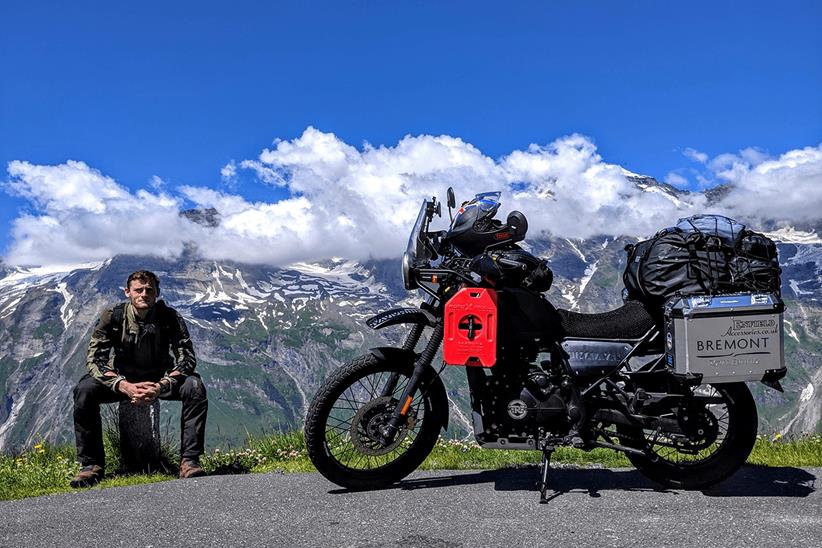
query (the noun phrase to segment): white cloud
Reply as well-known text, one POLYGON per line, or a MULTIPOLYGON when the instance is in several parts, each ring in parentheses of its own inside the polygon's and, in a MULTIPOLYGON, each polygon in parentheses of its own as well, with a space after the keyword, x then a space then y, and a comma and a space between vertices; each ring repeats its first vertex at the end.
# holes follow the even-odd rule
POLYGON ((37 210, 36 214, 25 214, 14 220, 11 231, 12 243, 6 260, 12 264, 34 265, 68 263, 106 259, 118 253, 131 253, 141 255, 172 255, 180 253, 187 234, 187 224, 178 215, 180 203, 177 199, 162 193, 152 193, 142 190, 134 193, 81 162, 72 161, 56 166, 38 166, 26 162, 14 161, 9 164, 8 171, 11 177, 6 186, 13 193, 28 199, 37 210))
POLYGON ((687 178, 677 173, 672 171, 667 174, 664 179, 664 182, 678 188, 685 188, 688 186, 689 182, 687 178))
POLYGON ((12 191, 22 197, 29 199, 45 211, 52 211, 60 209, 73 209, 93 213, 102 213, 106 208, 106 202, 112 200, 120 200, 128 198, 128 191, 119 185, 112 179, 91 168, 84 163, 70 160, 65 164, 57 166, 43 166, 33 165, 27 162, 11 161, 8 167, 8 173, 12 178, 8 184, 12 191))
POLYGON ((232 183, 236 180, 237 172, 237 168, 236 164, 233 160, 221 168, 221 177, 224 182, 228 183, 232 183))
POLYGON ((513 203, 529 217, 530 225, 536 229, 567 237, 582 238, 598 234, 649 235, 664 226, 672 224, 678 217, 700 208, 705 201, 701 195, 684 196, 683 201, 673 200, 665 193, 642 189, 629 180, 620 166, 604 162, 589 139, 577 134, 559 139, 546 147, 531 146, 527 151, 516 151, 500 161, 507 180, 527 182, 526 189, 516 194, 513 203))
POLYGON ((701 164, 705 164, 708 160, 708 155, 705 153, 689 147, 684 150, 683 153, 686 157, 696 162, 701 164))
POLYGON ((717 164, 717 176, 731 183, 731 190, 720 205, 741 216, 757 219, 783 220, 796 222, 815 221, 822 218, 822 145, 789 151, 777 158, 768 158, 764 153, 749 149, 731 158, 724 157, 717 164))
POLYGON ((160 177, 156 175, 153 175, 150 181, 150 185, 154 190, 159 191, 163 190, 166 186, 166 182, 160 177))
POLYGON ((694 171, 699 188, 706 189, 722 184, 727 186, 728 191, 714 209, 749 223, 758 224, 768 220, 786 223, 801 223, 822 220, 822 145, 789 151, 776 158, 761 149, 750 147, 734 153, 724 153, 711 158, 692 149, 686 149, 686 156, 697 156, 705 168, 700 172, 694 171))
MULTIPOLYGON (((31 201, 33 212, 15 219, 8 261, 14 264, 45 264, 103 259, 118 253, 176 256, 190 242, 207 258, 278 264, 340 256, 358 259, 397 257, 402 251, 422 198, 444 197, 446 187, 453 186, 459 200, 469 199, 476 191, 503 190, 502 216, 517 208, 528 216, 532 237, 543 231, 563 237, 582 238, 597 234, 646 236, 686 215, 705 210, 705 196, 695 193, 672 197, 656 187, 638 187, 620 166, 603 161, 591 140, 581 135, 566 136, 544 146, 533 145, 495 160, 463 140, 449 136, 407 136, 393 146, 351 146, 334 135, 308 127, 299 138, 277 142, 254 159, 228 163, 221 171, 224 179, 235 179, 240 169, 252 170, 263 182, 285 190, 287 198, 276 202, 250 201, 226 186, 222 191, 194 186, 179 187, 172 196, 161 189, 131 191, 80 161, 54 166, 36 166, 22 161, 9 164, 8 190, 31 201), (215 207, 220 213, 219 227, 200 226, 178 215, 185 199, 202 208, 215 207)), ((819 148, 793 151, 774 161, 754 149, 712 160, 691 148, 692 154, 721 173, 724 180, 765 193, 769 201, 790 204, 778 210, 788 219, 819 213, 819 157, 822 153, 819 148), (776 181, 793 181, 807 200, 778 192, 776 181)), ((758 214, 741 194, 731 193, 722 205, 723 213, 758 214)), ((680 183, 677 173, 671 172, 667 182, 680 183)))

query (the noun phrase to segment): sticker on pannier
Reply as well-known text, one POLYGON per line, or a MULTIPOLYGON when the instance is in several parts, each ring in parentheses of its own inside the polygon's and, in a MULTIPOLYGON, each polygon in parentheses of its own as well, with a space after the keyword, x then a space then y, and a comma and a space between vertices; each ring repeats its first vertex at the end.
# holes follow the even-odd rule
POLYGON ((445 304, 443 360, 450 365, 492 367, 496 362, 497 330, 497 294, 493 289, 463 288, 445 304))

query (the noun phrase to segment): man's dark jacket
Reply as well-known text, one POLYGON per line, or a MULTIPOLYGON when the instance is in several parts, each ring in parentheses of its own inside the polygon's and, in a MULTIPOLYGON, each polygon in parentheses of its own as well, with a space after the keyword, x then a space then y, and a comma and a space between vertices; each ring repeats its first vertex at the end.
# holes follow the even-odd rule
POLYGON ((159 299, 143 320, 138 316, 129 301, 102 311, 92 334, 87 357, 87 367, 91 376, 99 380, 116 392, 117 385, 122 379, 131 382, 152 381, 156 382, 174 370, 188 376, 196 368, 196 359, 186 324, 178 312, 159 299), (115 376, 105 374, 115 372, 115 376))

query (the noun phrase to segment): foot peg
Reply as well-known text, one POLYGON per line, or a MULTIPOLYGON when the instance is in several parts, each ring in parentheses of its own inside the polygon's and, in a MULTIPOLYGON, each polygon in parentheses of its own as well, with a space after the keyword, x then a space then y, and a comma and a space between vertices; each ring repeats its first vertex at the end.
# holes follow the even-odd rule
POLYGON ((572 430, 568 435, 563 438, 563 444, 571 446, 578 449, 585 449, 588 445, 582 436, 577 432, 572 430))

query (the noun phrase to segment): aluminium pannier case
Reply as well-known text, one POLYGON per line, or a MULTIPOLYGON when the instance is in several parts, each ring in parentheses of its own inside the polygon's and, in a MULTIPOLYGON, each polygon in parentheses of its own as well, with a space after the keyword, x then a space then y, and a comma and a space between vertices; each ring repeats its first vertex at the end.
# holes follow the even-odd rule
POLYGON ((671 297, 664 307, 667 363, 678 373, 703 374, 702 383, 719 383, 776 379, 784 375, 784 350, 783 317, 784 305, 777 294, 746 293, 729 295, 671 297))

